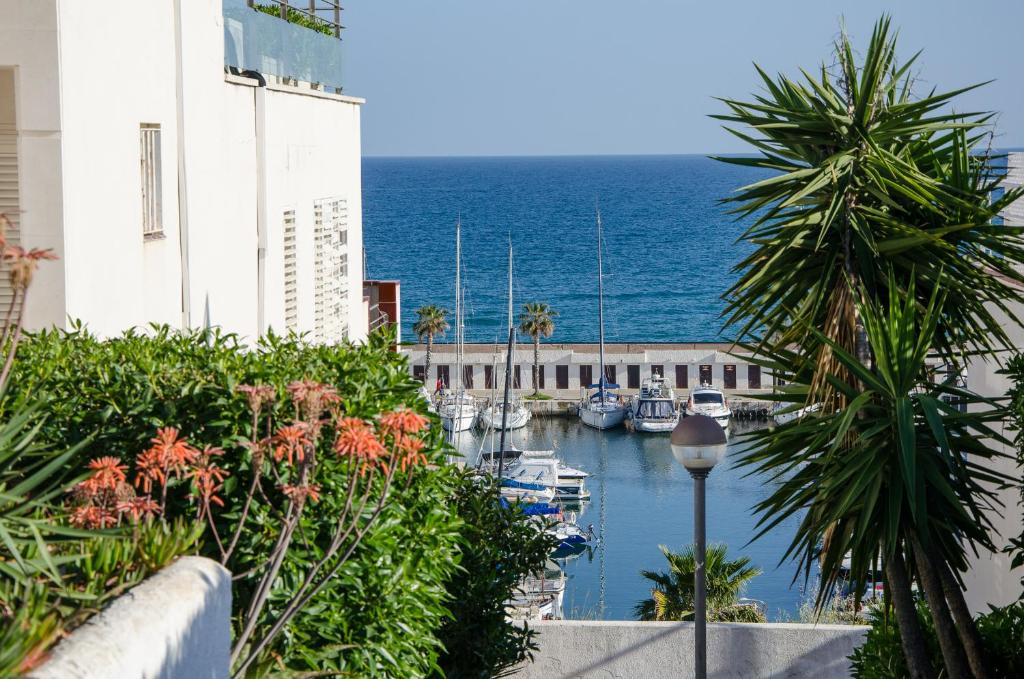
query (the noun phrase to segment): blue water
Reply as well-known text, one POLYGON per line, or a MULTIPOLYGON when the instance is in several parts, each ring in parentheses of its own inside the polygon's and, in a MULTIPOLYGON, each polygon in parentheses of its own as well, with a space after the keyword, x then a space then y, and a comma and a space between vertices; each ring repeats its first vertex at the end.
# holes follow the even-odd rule
POLYGON ((411 340, 415 308, 430 303, 454 309, 454 225, 460 213, 463 227, 463 272, 466 289, 466 332, 468 341, 491 342, 504 335, 507 314, 506 245, 510 233, 516 260, 513 290, 517 308, 525 301, 545 301, 560 313, 552 341, 579 342, 597 340, 595 200, 599 200, 605 229, 606 337, 609 341, 712 341, 721 339, 721 295, 735 278, 731 270, 749 248, 734 243, 744 228, 718 202, 741 186, 766 176, 760 171, 732 166, 700 156, 615 156, 607 157, 372 158, 363 160, 364 219, 367 277, 402 281, 403 339, 411 340))
MULTIPOLYGON (((566 618, 634 620, 633 606, 650 595, 650 583, 640 575, 640 570, 668 570, 659 545, 678 550, 693 540, 693 481, 672 457, 667 434, 632 434, 621 428, 601 432, 582 425, 576 417, 534 418, 526 429, 513 432, 513 445, 528 449, 556 449, 564 463, 590 472, 591 501, 584 503, 578 523, 584 527, 591 523, 603 541, 596 549, 562 563, 568 579, 564 603, 566 618)), ((796 619, 802 598, 802 577, 795 586, 791 585, 797 567, 791 562, 779 564, 794 534, 800 517, 791 517, 754 542, 757 519, 750 507, 770 494, 773 483, 761 476, 749 476, 732 465, 742 447, 738 435, 752 424, 735 421, 730 428, 727 455, 707 479, 707 541, 725 543, 732 557, 746 556, 764 572, 752 581, 744 595, 765 603, 769 620, 796 619)), ((475 461, 482 434, 464 431, 458 447, 468 460, 475 461)), ((482 441, 489 452, 489 440, 482 441)))

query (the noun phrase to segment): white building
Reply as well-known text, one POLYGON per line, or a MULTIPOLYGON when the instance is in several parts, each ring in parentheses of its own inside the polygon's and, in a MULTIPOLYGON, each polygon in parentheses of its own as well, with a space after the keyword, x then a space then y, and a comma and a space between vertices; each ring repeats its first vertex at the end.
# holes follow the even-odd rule
POLYGON ((362 289, 360 99, 341 95, 341 40, 248 8, 245 0, 0 0, 0 207, 17 225, 10 238, 26 247, 53 248, 61 260, 42 265, 27 306, 28 327, 65 326, 69 319, 79 319, 103 336, 152 322, 181 327, 218 326, 251 338, 269 329, 306 331, 321 342, 364 337, 368 322, 362 289))

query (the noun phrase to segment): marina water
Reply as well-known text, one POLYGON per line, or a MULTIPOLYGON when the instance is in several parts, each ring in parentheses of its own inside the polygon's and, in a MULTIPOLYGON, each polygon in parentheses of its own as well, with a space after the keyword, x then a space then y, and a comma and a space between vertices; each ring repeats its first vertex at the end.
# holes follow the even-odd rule
MULTIPOLYGON (((512 444, 523 449, 555 449, 564 463, 592 474, 586 481, 592 497, 582 504, 578 522, 584 529, 591 523, 601 542, 593 549, 561 563, 568 577, 564 606, 567 618, 632 620, 634 604, 650 596, 651 583, 640 575, 641 570, 667 571, 667 561, 658 549, 662 543, 676 552, 693 540, 693 482, 687 472, 673 460, 667 434, 631 434, 622 428, 600 431, 584 426, 576 417, 534 417, 527 428, 512 433, 512 444)), ((744 596, 765 602, 769 620, 795 618, 800 604, 802 579, 791 586, 796 567, 789 561, 779 566, 800 517, 783 522, 768 534, 748 545, 757 531, 752 506, 772 490, 765 479, 734 468, 741 433, 758 423, 732 422, 727 455, 711 474, 707 483, 707 541, 726 543, 731 557, 748 556, 764 573, 752 581, 744 596)), ((475 430, 460 433, 459 450, 472 463, 481 447, 490 452, 490 438, 475 430)))

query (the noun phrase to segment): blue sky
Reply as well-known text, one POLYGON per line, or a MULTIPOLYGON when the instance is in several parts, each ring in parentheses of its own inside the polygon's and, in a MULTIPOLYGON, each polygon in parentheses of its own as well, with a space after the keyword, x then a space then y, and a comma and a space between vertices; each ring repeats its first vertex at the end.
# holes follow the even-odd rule
POLYGON ((348 0, 345 13, 348 93, 368 99, 363 111, 364 155, 518 155, 695 153, 740 151, 742 146, 706 115, 723 109, 713 96, 743 98, 757 87, 752 62, 793 75, 828 58, 842 17, 856 45, 865 45, 876 17, 889 10, 900 33, 900 54, 905 58, 923 48, 918 65, 921 85, 949 89, 993 78, 997 81, 960 99, 962 109, 998 111, 999 146, 1024 147, 1024 0, 926 0, 835 2, 824 0, 516 0, 348 0))

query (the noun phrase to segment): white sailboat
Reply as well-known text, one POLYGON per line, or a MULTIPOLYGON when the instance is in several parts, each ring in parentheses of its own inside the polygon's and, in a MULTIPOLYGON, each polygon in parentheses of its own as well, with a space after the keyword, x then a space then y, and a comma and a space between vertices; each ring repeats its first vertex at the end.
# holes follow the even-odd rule
POLYGON ((456 305, 455 315, 456 331, 456 386, 455 390, 447 389, 442 393, 437 406, 437 410, 445 430, 451 432, 459 432, 471 429, 475 424, 477 417, 477 406, 472 396, 466 393, 462 382, 464 341, 464 317, 463 293, 461 281, 461 219, 456 223, 456 274, 455 283, 456 305))
MULTIPOLYGON (((492 399, 490 404, 479 413, 479 423, 482 428, 490 430, 513 430, 525 427, 532 417, 532 413, 513 392, 507 403, 504 399, 492 399)), ((508 327, 511 333, 515 330, 513 315, 513 287, 512 275, 513 259, 512 246, 510 241, 508 256, 508 327)), ((515 343, 513 339, 507 350, 511 353, 510 363, 514 365, 514 349, 515 343)))
POLYGON ((584 397, 579 406, 579 415, 584 424, 599 429, 607 429, 619 426, 623 423, 627 412, 627 405, 614 390, 619 385, 609 383, 605 375, 604 352, 603 287, 602 252, 603 246, 601 215, 598 208, 596 217, 597 223, 597 254, 598 276, 600 364, 598 382, 590 387, 596 391, 584 397))

